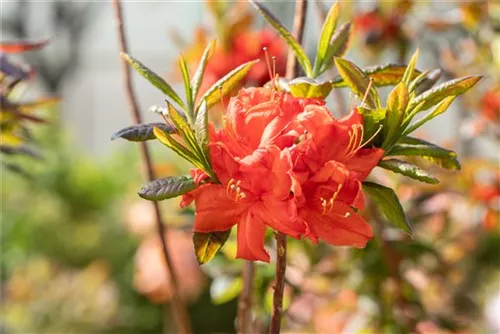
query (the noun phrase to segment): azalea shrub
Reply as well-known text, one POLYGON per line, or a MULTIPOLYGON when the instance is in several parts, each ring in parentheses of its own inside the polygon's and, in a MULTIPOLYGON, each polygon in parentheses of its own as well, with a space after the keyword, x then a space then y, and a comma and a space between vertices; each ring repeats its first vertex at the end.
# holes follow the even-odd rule
MULTIPOLYGON (((182 196, 180 207, 194 209, 193 241, 194 252, 199 263, 209 265, 227 241, 235 240, 235 258, 251 261, 271 262, 273 255, 266 250, 266 244, 276 251, 276 259, 284 254, 268 238, 270 232, 296 239, 298 253, 321 241, 332 246, 369 247, 367 253, 378 246, 368 242, 375 236, 380 251, 374 251, 369 264, 361 253, 356 253, 362 269, 388 261, 386 270, 374 284, 393 284, 395 298, 402 298, 405 287, 401 282, 398 254, 394 247, 403 252, 410 247, 424 247, 411 237, 413 229, 407 211, 399 201, 397 187, 374 174, 380 169, 435 187, 440 180, 430 172, 435 166, 456 172, 460 168, 457 153, 414 135, 424 124, 445 112, 456 99, 476 85, 482 77, 467 73, 439 84, 440 69, 417 69, 419 50, 415 51, 407 65, 391 64, 362 68, 345 57, 353 33, 357 31, 374 31, 372 25, 380 26, 380 36, 386 44, 396 37, 403 44, 402 32, 394 31, 410 7, 399 7, 398 12, 389 18, 388 27, 382 27, 380 12, 367 13, 357 19, 353 32, 350 22, 340 23, 341 4, 334 4, 326 14, 317 45, 314 61, 310 59, 300 44, 278 19, 259 2, 249 1, 294 54, 300 67, 299 76, 284 78, 280 70, 283 64, 281 48, 259 50, 265 43, 252 51, 239 51, 240 35, 223 38, 221 47, 215 42, 208 43, 195 70, 191 70, 185 57, 180 57, 180 70, 184 85, 185 100, 160 76, 128 54, 121 55, 133 68, 166 95, 166 107, 152 107, 153 111, 159 113, 165 122, 134 125, 116 132, 113 137, 136 141, 157 140, 193 165, 189 175, 164 177, 146 184, 139 192, 140 197, 154 202, 182 196), (331 91, 348 90, 354 98, 348 110, 334 110, 326 103, 331 91), (395 242, 386 245, 382 234, 387 226, 400 230, 395 242), (211 120, 210 110, 222 101, 222 124, 211 120), (256 79, 257 67, 268 79, 256 79), (245 78, 250 78, 238 92, 245 78), (380 88, 389 92, 385 97, 380 88), (339 119, 333 114, 345 114, 339 119), (230 61, 225 56, 237 57, 230 61)), ((402 303, 382 303, 379 307, 409 312, 402 303)), ((267 283, 276 274, 267 272, 267 283)), ((313 267, 322 263, 319 259, 309 264, 313 267)), ((220 8, 214 11, 224 17, 220 8)))

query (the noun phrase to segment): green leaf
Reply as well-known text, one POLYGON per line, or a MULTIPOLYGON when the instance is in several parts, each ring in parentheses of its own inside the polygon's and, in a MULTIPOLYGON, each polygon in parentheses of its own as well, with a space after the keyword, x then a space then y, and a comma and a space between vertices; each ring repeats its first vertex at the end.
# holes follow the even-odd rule
POLYGON ((291 93, 294 97, 311 98, 316 98, 324 100, 329 94, 332 88, 330 82, 320 82, 316 80, 310 78, 304 77, 299 77, 288 82, 288 87, 291 93))
POLYGON ((468 76, 449 81, 441 84, 432 89, 428 90, 422 94, 416 97, 410 104, 410 108, 415 106, 424 101, 425 102, 421 110, 426 110, 435 105, 436 105, 447 97, 460 95, 466 92, 474 86, 483 76, 468 76))
POLYGON ((179 63, 183 79, 186 97, 187 103, 187 111, 188 119, 193 120, 194 118, 194 105, 192 93, 190 80, 189 73, 186 62, 182 54, 180 56, 179 63))
POLYGON ((186 109, 185 104, 169 84, 162 78, 143 64, 134 58, 124 53, 121 53, 121 57, 125 60, 140 74, 156 87, 169 97, 182 108, 186 109))
POLYGON ((243 282, 241 277, 235 277, 219 276, 214 279, 211 284, 210 289, 210 294, 212 302, 216 305, 219 305, 230 301, 238 297, 242 290, 243 286, 243 282))
POLYGON ((322 65, 326 58, 326 56, 330 43, 331 39, 336 27, 339 15, 339 10, 338 1, 332 5, 324 23, 321 31, 320 36, 318 43, 316 57, 314 64, 313 77, 317 76, 322 65))
POLYGON ((364 181, 363 184, 363 189, 370 197, 388 222, 399 229, 411 235, 412 232, 410 224, 395 192, 390 188, 381 185, 376 183, 364 181))
POLYGON ((199 264, 204 264, 212 260, 218 251, 220 250, 227 240, 232 230, 228 230, 226 231, 215 232, 205 233, 195 232, 193 236, 193 240, 195 252, 199 264))
POLYGON ((393 146, 386 156, 419 156, 434 163, 443 168, 451 170, 460 170, 460 165, 457 158, 457 154, 453 151, 443 148, 421 139, 410 137, 405 137, 393 146))
POLYGON ((409 92, 414 92, 417 96, 421 94, 425 91, 431 88, 439 79, 441 75, 441 69, 435 69, 433 70, 429 70, 422 73, 415 78, 411 83, 409 87, 409 92))
POLYGON ((387 100, 387 112, 388 112, 385 124, 385 139, 382 147, 385 149, 393 142, 398 133, 400 133, 401 127, 403 121, 405 116, 405 112, 409 99, 409 95, 407 87, 404 82, 400 82, 389 94, 387 100))
POLYGON ((203 150, 204 154, 207 159, 209 158, 208 146, 208 129, 207 131, 208 123, 208 110, 207 105, 205 100, 203 100, 200 105, 200 107, 196 117, 195 137, 198 143, 203 150))
POLYGON ((256 60, 250 61, 239 66, 227 74, 208 89, 206 93, 202 96, 201 101, 206 100, 208 110, 223 97, 229 93, 247 74, 253 65, 260 61, 258 59, 256 60))
POLYGON ((193 131, 181 113, 174 108, 172 104, 166 101, 167 104, 168 114, 177 131, 187 144, 191 147, 193 151, 196 151, 198 147, 197 146, 195 136, 193 131))
MULTIPOLYGON (((335 58, 335 63, 340 74, 351 90, 362 100, 369 86, 369 78, 354 64, 348 60, 339 58, 335 58)), ((366 100, 366 103, 369 108, 375 109, 380 108, 380 102, 377 91, 372 87, 368 93, 366 100)))
POLYGON ((200 86, 201 86, 203 79, 204 72, 207 65, 208 61, 213 53, 216 44, 215 39, 209 43, 204 52, 194 75, 191 82, 191 87, 193 100, 196 100, 200 86))
POLYGON ((171 149, 184 159, 190 162, 197 167, 201 169, 205 169, 203 165, 195 155, 185 147, 173 139, 168 133, 164 132, 160 129, 158 127, 154 127, 153 130, 154 134, 159 141, 163 144, 171 149))
POLYGON ((429 173, 417 166, 407 162, 396 159, 388 159, 386 160, 381 160, 378 165, 380 167, 403 175, 422 182, 433 184, 438 184, 439 180, 429 173))
POLYGON ((312 66, 305 52, 299 43, 295 39, 292 35, 275 16, 271 13, 261 4, 257 1, 253 0, 248 0, 257 10, 263 17, 266 21, 274 27, 279 34, 293 50, 307 77, 312 77, 312 66))
POLYGON ((410 61, 407 67, 403 76, 402 81, 408 87, 413 76, 417 61, 418 61, 419 54, 419 50, 418 47, 410 60, 410 61))
POLYGON ((179 196, 189 192, 193 190, 197 187, 192 177, 188 176, 174 176, 159 179, 152 181, 142 187, 138 194, 142 198, 153 201, 159 201, 179 196))
POLYGON ((149 140, 156 139, 156 138, 153 132, 153 128, 156 127, 167 133, 174 133, 176 130, 169 125, 164 123, 150 123, 148 124, 143 124, 133 125, 125 128, 118 131, 112 135, 111 140, 122 138, 127 140, 136 142, 149 140))
POLYGON ((30 157, 39 160, 44 160, 42 155, 35 148, 23 145, 13 146, 4 144, 0 144, 0 152, 5 154, 8 155, 16 156, 17 155, 30 157))
POLYGON ((347 50, 349 44, 351 33, 351 23, 346 23, 339 28, 334 34, 331 40, 325 56, 319 69, 318 75, 324 72, 330 68, 333 64, 334 57, 342 57, 347 50))
POLYGON ((418 120, 404 131, 402 135, 407 135, 411 133, 432 119, 443 113, 447 111, 447 110, 454 100, 455 100, 456 96, 450 96, 446 98, 435 107, 432 111, 422 118, 418 120))
POLYGON ((412 137, 406 137, 397 142, 391 149, 387 154, 387 156, 395 156, 399 155, 404 156, 425 156, 445 158, 456 158, 457 154, 453 151, 441 147, 433 144, 424 140, 412 137))
MULTIPOLYGON (((372 80, 375 87, 392 86, 397 85, 402 79, 406 69, 406 66, 399 65, 393 64, 384 64, 386 65, 368 67, 364 68, 363 72, 372 80)), ((347 84, 340 75, 331 81, 333 88, 347 87, 347 84)), ((421 73, 417 70, 414 70, 413 78, 417 77, 421 73)))
MULTIPOLYGON (((387 108, 373 109, 369 109, 361 107, 357 107, 358 112, 363 116, 363 133, 364 131, 363 143, 367 142, 371 138, 372 138, 379 129, 384 126, 383 124, 387 114, 387 108)), ((380 147, 382 143, 379 143, 377 139, 378 139, 378 135, 373 141, 375 146, 380 147)))

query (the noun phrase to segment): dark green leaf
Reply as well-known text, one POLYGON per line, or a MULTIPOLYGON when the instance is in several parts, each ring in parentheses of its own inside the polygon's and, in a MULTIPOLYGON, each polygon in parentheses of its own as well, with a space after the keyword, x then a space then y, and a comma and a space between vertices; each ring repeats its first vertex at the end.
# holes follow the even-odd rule
MULTIPOLYGON (((339 58, 335 58, 335 63, 340 74, 351 90, 362 100, 369 87, 369 78, 354 64, 348 60, 339 58)), ((377 92, 373 86, 368 93, 366 100, 366 103, 369 108, 375 109, 380 108, 380 101, 377 92)))
POLYGON ((156 127, 167 133, 173 133, 176 131, 170 125, 163 123, 152 123, 146 124, 133 125, 125 128, 118 131, 112 135, 111 140, 122 138, 131 141, 142 141, 151 140, 156 138, 153 132, 153 128, 156 127))
POLYGON ((294 97, 311 98, 316 98, 324 100, 329 94, 332 88, 330 82, 320 82, 316 80, 310 78, 304 77, 300 77, 289 81, 288 86, 291 93, 294 97))
POLYGON ((282 23, 261 4, 257 1, 253 0, 248 0, 259 12, 266 20, 270 24, 274 27, 279 34, 293 50, 306 75, 310 78, 312 75, 312 66, 305 52, 289 31, 284 27, 282 23))
POLYGON ((185 104, 169 84, 162 78, 143 64, 137 60, 130 56, 124 53, 121 53, 122 58, 128 62, 134 69, 151 83, 169 97, 176 103, 184 109, 186 109, 185 104))
POLYGON ((228 230, 226 231, 215 232, 205 233, 195 232, 193 238, 194 247, 196 256, 199 264, 204 264, 212 260, 216 254, 226 242, 232 230, 228 230))
POLYGON ((381 160, 378 165, 380 167, 403 175, 422 182, 433 184, 438 184, 440 181, 429 173, 417 166, 407 162, 396 159, 388 159, 386 160, 381 160))
MULTIPOLYGON (((397 85, 402 79, 407 66, 392 64, 385 64, 385 65, 369 67, 362 70, 369 78, 373 80, 373 85, 376 87, 390 86, 397 85)), ((342 87, 346 87, 347 84, 340 75, 331 81, 333 88, 342 87)), ((415 77, 421 73, 416 69, 413 76, 415 77)))
POLYGON ((258 59, 243 64, 238 67, 227 74, 208 89, 206 93, 202 96, 201 101, 206 100, 207 105, 207 109, 208 109, 218 102, 232 90, 247 74, 251 68, 255 63, 259 62, 258 59))
POLYGON ((174 176, 155 180, 149 183, 142 187, 138 194, 142 198, 153 201, 160 201, 166 199, 173 198, 184 194, 195 189, 196 185, 192 177, 188 176, 174 176))
POLYGON ((421 111, 426 110, 436 105, 442 101, 446 98, 452 96, 457 96, 462 94, 466 92, 476 84, 482 77, 480 76, 469 76, 456 79, 452 80, 441 84, 432 89, 431 89, 416 97, 411 103, 410 107, 414 107, 423 101, 425 101, 424 105, 421 111))
POLYGON ((421 139, 410 137, 405 137, 398 142, 387 154, 387 156, 418 156, 430 161, 445 169, 454 170, 460 170, 460 165, 457 159, 457 154, 453 151, 443 148, 421 139))
POLYGON ((389 188, 376 183, 364 181, 363 184, 363 189, 367 193, 390 224, 411 235, 412 232, 410 224, 395 192, 389 188))

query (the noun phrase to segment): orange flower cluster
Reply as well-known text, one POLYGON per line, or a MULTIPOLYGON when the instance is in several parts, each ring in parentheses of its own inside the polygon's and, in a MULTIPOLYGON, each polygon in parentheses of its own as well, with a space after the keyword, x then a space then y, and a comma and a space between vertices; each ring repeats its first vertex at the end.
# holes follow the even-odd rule
MULTIPOLYGON (((204 91, 215 83, 225 75, 238 66, 250 61, 257 59, 264 60, 265 54, 264 49, 267 49, 268 54, 276 58, 275 64, 277 67, 274 72, 283 76, 285 69, 287 46, 285 42, 278 37, 272 30, 266 29, 255 31, 245 30, 235 35, 228 44, 231 47, 227 49, 222 46, 217 47, 212 57, 205 70, 202 86, 200 91, 204 91)), ((261 61, 253 66, 246 77, 246 84, 258 86, 262 86, 269 80, 268 69, 265 61, 261 61)))
MULTIPOLYGON (((231 100, 224 116, 222 129, 215 129, 211 123, 209 129, 210 153, 213 169, 220 183, 206 183, 185 195, 181 205, 185 206, 194 201, 196 205, 196 214, 194 231, 203 233, 228 230, 237 224, 238 258, 270 262, 270 258, 264 247, 266 226, 295 238, 306 237, 316 242, 320 239, 334 245, 364 247, 373 234, 372 229, 357 212, 364 207, 361 183, 383 156, 383 150, 375 148, 364 148, 363 135, 363 119, 355 110, 347 117, 336 121, 322 100, 296 98, 287 93, 270 88, 249 88, 242 90, 231 100)), ((192 175, 199 184, 209 178, 200 170, 193 170, 192 175)))

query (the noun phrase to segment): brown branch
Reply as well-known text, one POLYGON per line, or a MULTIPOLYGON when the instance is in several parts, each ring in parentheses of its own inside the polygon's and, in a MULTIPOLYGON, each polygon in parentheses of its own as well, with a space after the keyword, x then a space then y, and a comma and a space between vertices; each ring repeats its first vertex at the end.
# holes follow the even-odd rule
MULTIPOLYGON (((186 307, 180 297, 177 276, 173 267, 171 257, 167 247, 165 235, 167 231, 167 227, 163 221, 160 208, 158 202, 153 202, 155 211, 157 231, 160 238, 167 272, 171 288, 171 302, 175 321, 179 332, 184 334, 191 333, 191 328, 186 307)), ((137 101, 133 88, 130 68, 125 60, 122 60, 122 70, 126 93, 129 103, 133 120, 135 124, 141 124, 142 120, 137 101)), ((127 42, 124 29, 122 9, 120 0, 112 0, 112 4, 115 12, 115 17, 119 41, 120 51, 124 53, 128 52, 127 42)), ((145 142, 140 142, 139 145, 145 177, 150 181, 155 179, 152 161, 148 148, 145 142)))
MULTIPOLYGON (((269 334, 275 334, 280 333, 282 315, 283 313, 283 297, 285 281, 287 247, 285 234, 278 232, 276 236, 277 246, 277 252, 275 276, 273 299, 273 307, 269 334)), ((296 0, 292 34, 299 44, 302 44, 307 8, 308 0, 296 0)), ((287 61, 286 78, 288 79, 292 79, 297 76, 298 73, 297 60, 292 49, 289 49, 287 61)))
POLYGON ((243 289, 239 299, 238 306, 238 326, 238 334, 251 333, 252 331, 252 319, 251 315, 252 307, 252 301, 253 285, 255 270, 254 261, 245 261, 242 274, 243 278, 243 289))
POLYGON ((278 233, 276 236, 277 246, 277 250, 276 269, 274 286, 273 301, 273 306, 271 322, 269 334, 276 334, 280 333, 281 322, 283 311, 283 297, 285 281, 287 247, 286 242, 286 235, 282 233, 278 233))
MULTIPOLYGON (((296 0, 296 5, 294 17, 293 28, 292 33, 293 37, 297 40, 299 44, 302 44, 303 35, 307 9, 307 0, 296 0)), ((297 60, 293 51, 290 49, 288 53, 287 63, 286 76, 289 80, 294 77, 298 74, 297 60)))

